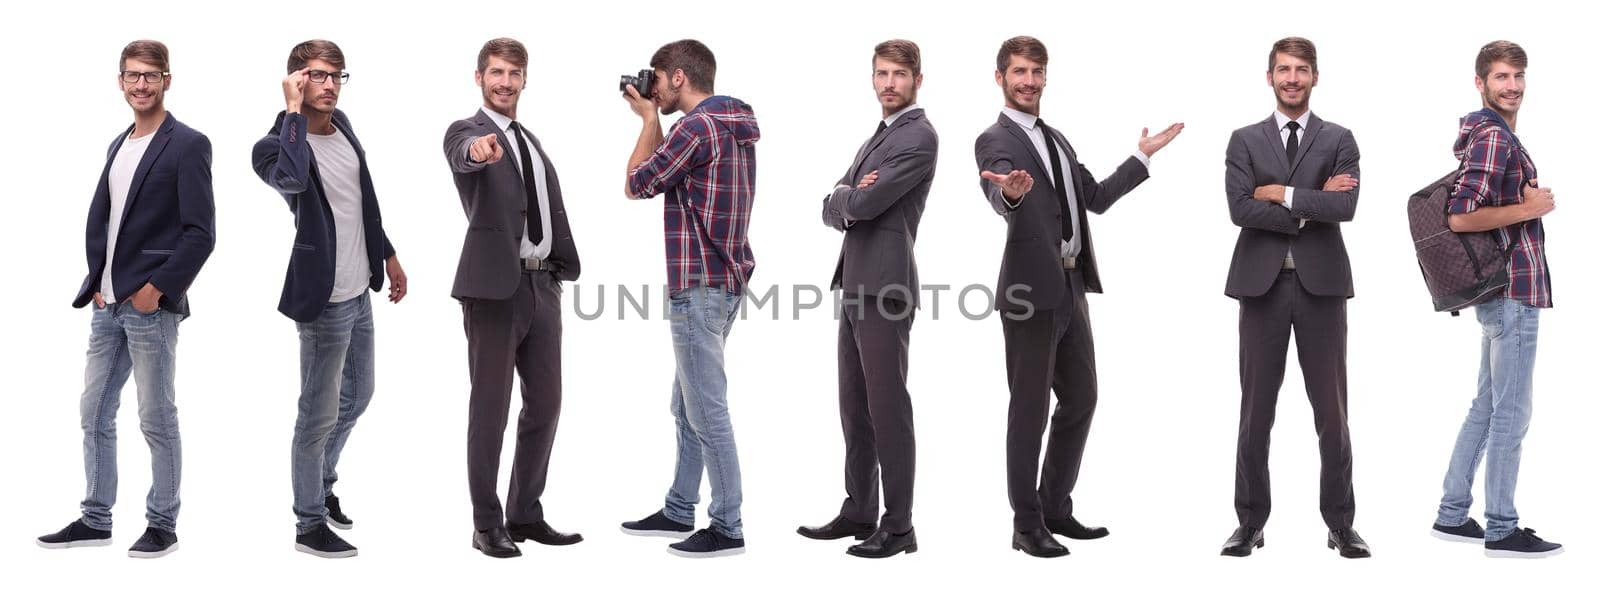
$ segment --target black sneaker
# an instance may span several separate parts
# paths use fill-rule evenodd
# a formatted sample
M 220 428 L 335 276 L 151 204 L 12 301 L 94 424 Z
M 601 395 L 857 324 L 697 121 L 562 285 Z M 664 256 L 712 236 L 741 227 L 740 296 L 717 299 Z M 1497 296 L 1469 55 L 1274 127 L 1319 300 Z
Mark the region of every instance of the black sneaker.
M 328 524 L 335 528 L 343 530 L 349 530 L 353 528 L 353 521 L 343 513 L 337 496 L 331 494 L 325 498 L 326 513 L 325 517 Z
M 331 559 L 352 557 L 357 555 L 358 549 L 337 535 L 325 524 L 320 524 L 311 531 L 304 534 L 297 535 L 295 549 L 314 556 Z
M 1485 553 L 1487 557 L 1506 558 L 1539 558 L 1552 556 L 1560 553 L 1564 550 L 1561 544 L 1545 541 L 1535 535 L 1535 530 L 1519 528 L 1503 539 L 1485 542 Z
M 50 549 L 60 549 L 81 547 L 106 546 L 112 543 L 112 535 L 110 531 L 91 528 L 80 519 L 74 521 L 58 532 L 38 537 L 35 541 L 39 546 Z
M 1485 532 L 1475 519 L 1469 518 L 1466 522 L 1458 526 L 1447 526 L 1436 522 L 1432 527 L 1431 534 L 1435 537 L 1447 541 L 1480 544 L 1484 543 Z
M 737 555 L 745 552 L 744 538 L 730 538 L 722 535 L 714 530 L 708 528 L 699 530 L 683 541 L 669 545 L 669 553 L 682 557 L 695 558 L 707 558 Z
M 178 549 L 178 540 L 174 532 L 150 526 L 137 541 L 129 549 L 128 556 L 134 558 L 157 558 L 162 557 Z
M 638 536 L 658 536 L 680 538 L 688 536 L 695 531 L 693 525 L 680 523 L 666 517 L 662 511 L 657 512 L 641 520 L 621 523 L 621 531 L 626 534 Z

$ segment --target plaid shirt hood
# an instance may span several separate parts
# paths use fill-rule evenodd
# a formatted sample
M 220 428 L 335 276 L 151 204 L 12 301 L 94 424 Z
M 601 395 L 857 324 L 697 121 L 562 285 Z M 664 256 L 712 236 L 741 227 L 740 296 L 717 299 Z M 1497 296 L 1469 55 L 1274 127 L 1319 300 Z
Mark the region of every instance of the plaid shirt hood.
M 705 100 L 687 115 L 703 113 L 716 122 L 723 125 L 734 137 L 736 144 L 743 146 L 752 145 L 760 139 L 760 133 L 753 110 L 749 105 L 738 99 L 725 96 L 714 96 Z

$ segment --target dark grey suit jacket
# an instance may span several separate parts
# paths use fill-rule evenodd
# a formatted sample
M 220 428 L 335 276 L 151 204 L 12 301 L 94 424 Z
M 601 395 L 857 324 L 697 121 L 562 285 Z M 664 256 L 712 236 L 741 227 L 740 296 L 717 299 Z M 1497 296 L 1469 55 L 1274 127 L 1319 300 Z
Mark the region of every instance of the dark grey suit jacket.
M 1015 207 L 1007 202 L 997 184 L 981 179 L 980 186 L 993 207 L 1007 221 L 1007 241 L 1004 249 L 996 294 L 997 310 L 1009 311 L 1045 310 L 1057 308 L 1066 292 L 1066 280 L 1061 259 L 1062 225 L 1064 194 L 1057 191 L 1046 171 L 1047 155 L 1040 155 L 1021 127 L 1003 112 L 997 122 L 979 136 L 974 146 L 979 170 L 1005 174 L 1015 169 L 1026 170 L 1034 179 L 1034 186 Z M 1120 198 L 1148 178 L 1148 169 L 1131 155 L 1106 179 L 1098 182 L 1079 161 L 1075 152 L 1064 136 L 1052 129 L 1064 163 L 1063 178 L 1069 171 L 1076 191 L 1081 249 L 1077 259 L 1087 292 L 1102 292 L 1086 210 L 1103 214 Z
M 1352 272 L 1339 224 L 1354 218 L 1359 188 L 1344 192 L 1321 191 L 1328 178 L 1347 173 L 1359 178 L 1359 150 L 1349 130 L 1312 114 L 1301 138 L 1295 164 L 1289 164 L 1275 117 L 1235 130 L 1227 148 L 1225 185 L 1232 221 L 1241 228 L 1228 275 L 1225 293 L 1234 298 L 1263 296 L 1280 273 L 1285 257 L 1292 248 L 1298 277 L 1305 289 L 1313 295 L 1353 297 Z M 1281 205 L 1252 198 L 1256 186 L 1279 184 L 1294 187 L 1292 210 Z M 1297 220 L 1307 220 L 1303 228 Z
M 898 299 L 916 306 L 919 302 L 919 281 L 913 252 L 918 227 L 935 172 L 938 146 L 937 134 L 921 108 L 904 113 L 887 129 L 862 145 L 836 190 L 824 201 L 822 215 L 824 224 L 844 232 L 844 242 L 830 287 L 854 295 Z M 862 175 L 877 170 L 878 178 L 872 186 L 861 190 L 855 187 Z
M 480 110 L 470 118 L 454 122 L 445 133 L 443 149 L 469 223 L 451 295 L 458 298 L 508 299 L 515 293 L 521 275 L 520 250 L 526 227 L 526 194 L 523 181 L 513 160 L 518 158 L 508 143 L 504 134 L 489 116 Z M 536 150 L 545 167 L 553 240 L 548 260 L 558 280 L 577 280 L 581 269 L 578 255 L 572 237 L 555 168 L 539 141 L 530 133 L 532 148 Z M 505 151 L 503 158 L 493 164 L 475 163 L 467 157 L 467 147 L 478 137 L 490 133 L 496 135 Z

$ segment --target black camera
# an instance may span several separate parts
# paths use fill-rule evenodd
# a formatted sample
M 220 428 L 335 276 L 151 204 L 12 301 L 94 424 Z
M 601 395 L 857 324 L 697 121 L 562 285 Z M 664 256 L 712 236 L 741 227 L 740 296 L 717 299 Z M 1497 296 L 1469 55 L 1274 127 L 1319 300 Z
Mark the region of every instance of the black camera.
M 655 74 L 653 70 L 649 69 L 644 69 L 639 71 L 637 76 L 621 75 L 621 79 L 619 85 L 619 90 L 625 93 L 628 86 L 633 86 L 640 96 L 646 98 L 652 97 Z

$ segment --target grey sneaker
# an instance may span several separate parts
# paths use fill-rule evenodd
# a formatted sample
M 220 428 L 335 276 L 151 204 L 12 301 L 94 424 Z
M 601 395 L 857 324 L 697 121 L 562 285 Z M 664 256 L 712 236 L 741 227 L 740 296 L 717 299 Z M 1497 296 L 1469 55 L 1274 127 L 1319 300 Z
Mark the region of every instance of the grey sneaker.
M 1475 519 L 1469 518 L 1466 522 L 1458 526 L 1447 526 L 1436 522 L 1432 527 L 1431 534 L 1435 537 L 1447 541 L 1480 544 L 1484 543 L 1485 532 Z
M 112 543 L 112 535 L 110 531 L 91 528 L 80 519 L 71 523 L 59 531 L 54 533 L 38 537 L 35 542 L 43 548 L 54 549 L 100 546 L 106 546 Z
M 724 536 L 714 530 L 708 528 L 699 530 L 683 541 L 669 545 L 669 553 L 682 557 L 695 558 L 707 558 L 737 555 L 745 552 L 744 538 L 732 538 Z
M 1487 557 L 1506 558 L 1540 558 L 1552 556 L 1560 553 L 1564 550 L 1561 544 L 1546 541 L 1536 536 L 1534 530 L 1519 528 L 1503 539 L 1485 542 L 1485 553 Z
M 178 540 L 174 532 L 150 526 L 128 551 L 128 556 L 134 558 L 157 558 L 162 557 L 178 549 Z

